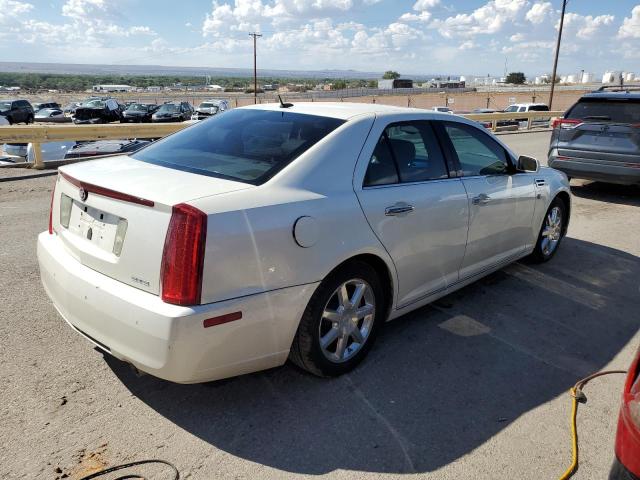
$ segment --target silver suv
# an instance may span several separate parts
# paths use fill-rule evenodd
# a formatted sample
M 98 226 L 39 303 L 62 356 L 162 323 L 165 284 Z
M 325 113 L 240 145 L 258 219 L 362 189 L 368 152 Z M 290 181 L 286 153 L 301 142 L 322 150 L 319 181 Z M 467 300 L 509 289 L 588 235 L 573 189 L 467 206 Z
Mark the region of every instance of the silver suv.
M 562 171 L 569 177 L 579 178 L 619 184 L 640 184 L 640 86 L 626 86 L 624 87 L 602 87 L 596 91 L 585 95 L 565 113 L 564 117 L 554 121 L 548 157 L 549 166 Z

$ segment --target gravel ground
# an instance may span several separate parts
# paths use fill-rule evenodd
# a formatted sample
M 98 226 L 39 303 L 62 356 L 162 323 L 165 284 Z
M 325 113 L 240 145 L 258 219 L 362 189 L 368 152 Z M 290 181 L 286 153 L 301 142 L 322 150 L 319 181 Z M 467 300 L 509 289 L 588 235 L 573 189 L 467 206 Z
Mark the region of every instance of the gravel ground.
M 388 324 L 367 360 L 351 374 L 332 380 L 316 379 L 290 366 L 205 385 L 178 386 L 148 376 L 138 377 L 127 366 L 98 352 L 71 330 L 57 314 L 41 288 L 35 254 L 35 236 L 46 228 L 53 178 L 0 182 L 0 283 L 3 293 L 0 309 L 0 382 L 0 477 L 4 479 L 78 478 L 99 468 L 142 458 L 161 458 L 175 463 L 184 478 L 208 479 L 299 478 L 321 475 L 328 478 L 556 479 L 570 462 L 569 397 L 566 390 L 578 379 L 596 370 L 627 367 L 640 341 L 640 295 L 640 191 L 633 189 L 578 182 L 573 183 L 574 207 L 569 234 L 553 262 L 540 266 L 517 263 L 435 303 Z M 590 401 L 579 412 L 581 463 L 576 479 L 604 479 L 611 463 L 617 411 L 623 379 L 620 375 L 597 379 L 584 390 Z M 545 157 L 549 133 L 500 136 L 518 152 Z M 151 478 L 169 478 L 158 469 L 147 471 Z

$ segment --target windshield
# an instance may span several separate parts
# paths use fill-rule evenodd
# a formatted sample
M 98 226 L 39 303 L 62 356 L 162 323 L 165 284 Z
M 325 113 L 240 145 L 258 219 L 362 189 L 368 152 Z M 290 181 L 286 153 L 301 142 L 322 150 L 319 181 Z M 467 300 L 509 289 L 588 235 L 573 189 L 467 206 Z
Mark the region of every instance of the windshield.
M 518 110 L 518 106 L 509 106 L 503 111 L 506 112 L 517 112 Z
M 179 112 L 179 108 L 177 105 L 171 104 L 164 104 L 159 108 L 158 113 L 174 113 Z
M 567 113 L 566 118 L 596 121 L 604 121 L 618 123 L 626 123 L 631 124 L 640 123 L 640 99 L 622 99 L 618 100 L 614 99 L 582 99 Z
M 4 111 L 12 109 L 11 108 L 11 102 L 0 102 L 0 111 Z
M 106 103 L 100 100 L 90 100 L 81 105 L 84 107 L 93 108 L 104 108 Z
M 141 111 L 145 112 L 147 111 L 149 107 L 147 105 L 141 104 L 132 104 L 134 105 L 130 105 L 127 109 L 129 111 Z
M 133 156 L 133 158 L 155 164 L 199 174 L 231 179 L 254 184 L 262 184 L 292 161 L 343 123 L 343 120 L 288 112 L 246 109 L 238 109 L 209 119 L 170 136 L 149 146 Z

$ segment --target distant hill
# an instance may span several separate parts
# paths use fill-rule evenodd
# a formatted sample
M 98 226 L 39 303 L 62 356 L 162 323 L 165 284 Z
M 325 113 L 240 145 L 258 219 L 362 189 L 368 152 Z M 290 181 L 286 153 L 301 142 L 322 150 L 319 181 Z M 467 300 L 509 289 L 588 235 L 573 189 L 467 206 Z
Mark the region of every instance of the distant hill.
M 252 69 L 244 68 L 183 67 L 154 65 L 116 65 L 82 64 L 39 63 L 23 62 L 0 62 L 0 72 L 27 73 L 67 74 L 78 75 L 138 75 L 142 76 L 149 75 L 202 76 L 209 75 L 213 77 L 250 77 L 254 74 Z M 320 70 L 314 71 L 296 70 L 258 69 L 258 75 L 262 77 L 306 78 L 353 79 L 374 79 L 381 78 L 383 72 L 364 72 L 353 70 Z M 406 74 L 405 77 L 415 80 L 427 80 L 441 75 L 426 75 Z

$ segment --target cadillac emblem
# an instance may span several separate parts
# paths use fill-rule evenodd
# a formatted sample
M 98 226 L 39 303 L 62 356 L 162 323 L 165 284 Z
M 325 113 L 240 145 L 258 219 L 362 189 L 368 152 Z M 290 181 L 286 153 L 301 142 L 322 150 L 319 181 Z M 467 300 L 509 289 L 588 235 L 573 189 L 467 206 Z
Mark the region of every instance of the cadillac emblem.
M 79 190 L 79 195 L 82 202 L 86 201 L 88 196 L 88 191 L 81 187 Z

